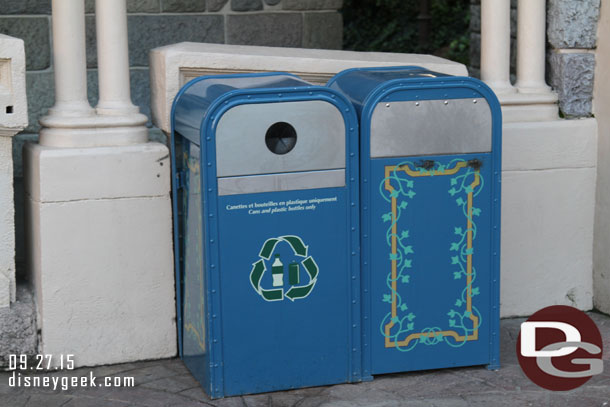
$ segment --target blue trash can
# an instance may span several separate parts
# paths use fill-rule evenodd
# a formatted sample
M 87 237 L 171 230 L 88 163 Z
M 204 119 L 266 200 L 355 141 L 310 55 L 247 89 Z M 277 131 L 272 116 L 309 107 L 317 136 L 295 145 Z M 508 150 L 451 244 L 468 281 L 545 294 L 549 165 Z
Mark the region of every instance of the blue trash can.
M 358 136 L 357 117 L 351 104 L 341 95 L 331 89 L 312 85 L 288 73 L 204 76 L 187 83 L 176 96 L 172 111 L 172 158 L 176 271 L 180 356 L 211 398 L 354 381 L 361 379 L 359 275 Z
M 471 365 L 486 365 L 490 368 L 499 368 L 499 286 L 500 230 L 501 132 L 501 111 L 497 98 L 485 84 L 473 78 L 448 76 L 417 67 L 388 67 L 344 70 L 329 81 L 329 87 L 342 93 L 354 104 L 360 118 L 361 162 L 361 250 L 363 341 L 363 375 L 365 379 L 375 374 Z

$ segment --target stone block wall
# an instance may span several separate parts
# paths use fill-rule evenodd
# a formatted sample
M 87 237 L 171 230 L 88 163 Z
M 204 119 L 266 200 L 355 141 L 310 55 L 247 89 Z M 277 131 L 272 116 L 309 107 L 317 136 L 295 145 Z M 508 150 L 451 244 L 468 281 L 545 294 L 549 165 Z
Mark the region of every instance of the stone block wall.
M 338 10 L 342 7 L 343 0 L 127 0 L 132 101 L 140 107 L 141 111 L 150 117 L 150 93 L 148 63 L 148 53 L 151 48 L 185 41 L 268 46 L 340 49 L 342 45 L 342 17 Z M 27 74 L 27 91 L 29 110 L 29 127 L 13 139 L 14 161 L 18 276 L 23 258 L 23 201 L 21 152 L 24 141 L 36 140 L 40 128 L 38 120 L 54 102 L 53 64 L 51 46 L 51 0 L 30 0 L 26 1 L 0 0 L 0 33 L 22 38 L 25 42 Z M 93 107 L 98 102 L 97 60 L 95 30 L 94 0 L 86 0 L 86 31 L 89 99 Z
M 600 13 L 600 0 L 547 0 L 547 81 L 559 95 L 559 106 L 561 112 L 565 118 L 591 117 L 594 78 L 597 25 Z M 471 34 L 469 70 L 472 76 L 480 77 L 480 19 L 481 15 L 480 0 L 471 0 L 471 15 L 470 28 Z M 511 0 L 511 79 L 515 82 L 517 49 L 516 45 L 517 23 L 517 0 Z
M 586 117 L 592 115 L 593 86 L 595 66 L 595 49 L 597 45 L 597 24 L 600 14 L 600 0 L 548 0 L 547 11 L 548 69 L 548 83 L 559 93 L 559 103 L 561 112 L 567 117 Z
M 184 41 L 289 47 L 340 49 L 342 45 L 342 18 L 338 11 L 342 5 L 342 0 L 127 0 L 128 14 L 129 44 L 133 99 L 145 113 L 149 113 L 148 74 L 148 53 L 151 48 Z M 30 0 L 26 1 L 0 0 L 0 33 L 24 39 L 26 51 L 28 94 L 30 114 L 28 133 L 36 133 L 39 129 L 38 119 L 54 102 L 51 42 L 51 0 Z M 95 34 L 94 0 L 86 0 L 87 64 L 90 71 L 88 84 L 91 104 L 95 104 L 97 99 L 97 60 Z

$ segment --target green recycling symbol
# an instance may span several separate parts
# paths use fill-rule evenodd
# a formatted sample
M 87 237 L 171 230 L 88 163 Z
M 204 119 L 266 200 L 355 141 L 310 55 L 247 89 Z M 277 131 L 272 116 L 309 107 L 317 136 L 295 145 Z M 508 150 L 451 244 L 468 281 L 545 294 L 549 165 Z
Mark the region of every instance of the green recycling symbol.
M 289 235 L 280 237 L 267 239 L 264 243 L 259 254 L 259 260 L 254 263 L 250 275 L 250 281 L 255 291 L 266 301 L 282 301 L 285 297 L 292 301 L 305 298 L 311 293 L 317 281 L 317 277 L 319 269 L 314 259 L 308 255 L 308 246 L 306 246 L 300 237 L 292 235 Z M 284 269 L 278 253 L 272 266 L 273 288 L 269 289 L 263 288 L 261 285 L 262 278 L 267 269 L 265 265 L 265 260 L 269 261 L 278 243 L 285 242 L 290 245 L 295 255 L 304 259 L 299 263 L 293 263 L 289 265 L 288 271 L 290 288 L 285 292 L 283 287 L 284 283 Z M 309 282 L 304 285 L 300 284 L 299 277 L 299 266 L 303 266 L 309 277 Z

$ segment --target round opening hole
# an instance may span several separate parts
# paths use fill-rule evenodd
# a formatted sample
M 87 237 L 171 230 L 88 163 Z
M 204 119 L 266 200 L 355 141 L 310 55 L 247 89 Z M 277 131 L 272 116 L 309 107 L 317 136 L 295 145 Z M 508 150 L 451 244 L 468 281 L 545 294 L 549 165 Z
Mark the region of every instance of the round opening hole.
M 270 126 L 266 133 L 265 140 L 266 145 L 270 151 L 276 154 L 281 155 L 288 153 L 295 147 L 297 140 L 297 136 L 296 131 L 293 126 L 285 122 L 278 122 Z

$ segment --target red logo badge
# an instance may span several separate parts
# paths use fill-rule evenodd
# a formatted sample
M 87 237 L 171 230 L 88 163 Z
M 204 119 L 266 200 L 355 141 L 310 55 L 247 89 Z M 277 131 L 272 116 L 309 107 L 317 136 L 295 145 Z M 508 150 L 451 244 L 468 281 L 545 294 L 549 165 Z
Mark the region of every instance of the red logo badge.
M 601 373 L 603 369 L 602 355 L 603 349 L 601 334 L 594 322 L 583 312 L 575 308 L 567 306 L 550 306 L 538 311 L 522 324 L 517 343 L 517 354 L 520 365 L 527 377 L 539 386 L 549 390 L 558 391 L 565 391 L 574 389 L 586 383 L 593 375 Z

